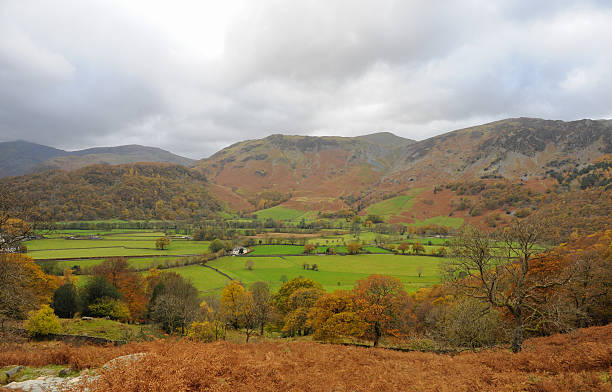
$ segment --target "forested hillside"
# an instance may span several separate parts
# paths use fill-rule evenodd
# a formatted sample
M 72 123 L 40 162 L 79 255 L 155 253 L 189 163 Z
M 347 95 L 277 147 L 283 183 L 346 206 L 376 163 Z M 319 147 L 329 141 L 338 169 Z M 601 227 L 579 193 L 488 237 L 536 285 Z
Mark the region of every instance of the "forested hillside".
M 22 200 L 31 200 L 37 203 L 38 220 L 92 220 L 117 218 L 126 219 L 184 219 L 210 216 L 221 209 L 221 205 L 208 193 L 206 177 L 200 173 L 179 165 L 159 163 L 139 163 L 114 166 L 104 165 L 95 165 L 69 172 L 56 170 L 16 177 L 0 179 L 0 185 L 9 188 Z

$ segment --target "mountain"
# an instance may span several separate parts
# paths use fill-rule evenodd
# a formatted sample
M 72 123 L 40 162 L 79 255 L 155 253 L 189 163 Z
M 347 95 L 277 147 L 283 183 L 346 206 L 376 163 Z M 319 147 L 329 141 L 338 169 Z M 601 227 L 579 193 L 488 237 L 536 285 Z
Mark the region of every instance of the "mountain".
M 0 177 L 11 176 L 54 169 L 65 170 L 73 170 L 93 164 L 108 164 L 113 165 L 137 162 L 166 162 L 190 166 L 194 160 L 176 155 L 162 149 L 137 145 L 129 145 L 113 147 L 100 147 L 74 151 L 66 151 L 24 141 L 17 141 L 0 143 Z
M 502 225 L 515 215 L 525 216 L 540 208 L 560 216 L 563 209 L 576 213 L 563 219 L 586 227 L 593 224 L 604 226 L 612 217 L 612 120 L 581 120 L 568 122 L 526 118 L 512 118 L 459 130 L 416 142 L 385 132 L 355 137 L 271 135 L 265 138 L 236 143 L 205 159 L 193 163 L 191 169 L 180 165 L 143 164 L 139 166 L 111 165 L 131 159 L 141 161 L 177 159 L 183 165 L 192 162 L 162 150 L 137 146 L 126 146 L 67 152 L 25 142 L 1 143 L 0 150 L 6 168 L 13 161 L 22 162 L 21 166 L 10 166 L 13 173 L 30 165 L 29 171 L 53 169 L 44 173 L 11 178 L 1 184 L 41 200 L 42 209 L 57 219 L 124 217 L 141 219 L 177 216 L 193 218 L 224 208 L 233 211 L 257 212 L 262 216 L 285 219 L 306 214 L 310 217 L 345 216 L 348 210 L 361 215 L 378 215 L 391 224 L 398 222 L 423 226 L 431 225 L 458 226 L 465 222 L 492 227 Z M 95 195 L 115 195 L 99 203 Z M 128 173 L 134 170 L 141 174 L 136 182 Z M 92 162 L 109 164 L 90 166 Z M 276 210 L 259 212 L 277 206 Z
M 363 140 L 371 143 L 390 147 L 404 145 L 408 145 L 416 143 L 414 140 L 401 137 L 389 132 L 380 132 L 356 137 L 356 139 Z
M 0 142 L 0 177 L 21 175 L 29 172 L 35 167 L 47 160 L 66 153 L 65 151 L 42 145 L 23 141 L 13 141 L 11 142 Z
M 409 174 L 414 181 L 425 183 L 446 182 L 453 179 L 502 178 L 513 180 L 526 180 L 530 178 L 541 177 L 552 171 L 584 166 L 607 154 L 612 154 L 612 120 L 583 120 L 568 122 L 526 118 L 513 118 L 451 132 L 403 147 L 400 154 L 402 158 L 395 164 L 392 175 L 396 178 Z
M 395 162 L 401 159 L 400 152 L 402 147 L 411 145 L 414 141 L 401 138 L 389 133 L 382 133 L 358 137 L 332 137 L 293 136 L 277 134 L 261 139 L 237 143 L 218 152 L 209 158 L 200 161 L 195 166 L 203 171 L 209 179 L 223 189 L 224 193 L 232 192 L 235 197 L 244 201 L 240 203 L 234 203 L 235 207 L 248 205 L 245 201 L 255 205 L 259 194 L 272 192 L 296 196 L 292 198 L 292 202 L 318 205 L 321 210 L 330 210 L 343 208 L 344 204 L 338 197 L 346 194 L 348 189 L 365 188 L 375 185 L 383 175 L 393 169 Z
M 540 192 L 556 184 L 555 173 L 583 168 L 596 161 L 612 154 L 612 120 L 583 120 L 568 122 L 526 118 L 512 118 L 451 132 L 421 141 L 414 141 L 396 136 L 390 133 L 379 133 L 356 137 L 324 137 L 273 135 L 265 138 L 237 143 L 195 164 L 215 186 L 211 191 L 235 209 L 260 209 L 278 203 L 285 207 L 305 211 L 336 211 L 344 209 L 363 210 L 369 205 L 387 198 L 410 192 L 417 200 L 445 199 L 443 208 L 414 204 L 419 213 L 408 211 L 397 219 L 408 222 L 426 217 L 452 214 L 454 210 L 451 204 L 456 196 L 450 190 L 433 192 L 434 186 L 459 182 L 480 181 L 522 183 L 534 192 Z

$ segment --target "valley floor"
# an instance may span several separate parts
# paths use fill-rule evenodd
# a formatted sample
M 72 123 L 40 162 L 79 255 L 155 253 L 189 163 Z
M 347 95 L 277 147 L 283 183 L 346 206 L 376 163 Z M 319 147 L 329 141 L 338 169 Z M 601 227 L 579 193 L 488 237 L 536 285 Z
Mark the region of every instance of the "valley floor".
M 612 324 L 605 326 L 578 330 L 569 334 L 526 340 L 522 353 L 514 354 L 504 349 L 464 353 L 454 356 L 415 352 L 406 353 L 382 349 L 329 345 L 306 342 L 267 342 L 244 344 L 221 342 L 206 344 L 186 340 L 129 344 L 117 347 L 73 346 L 56 343 L 26 344 L 0 347 L 0 367 L 12 364 L 19 364 L 32 366 L 67 365 L 76 370 L 100 366 L 112 358 L 131 353 L 147 352 L 134 361 L 120 362 L 99 371 L 100 376 L 87 385 L 89 391 L 360 391 L 612 391 Z

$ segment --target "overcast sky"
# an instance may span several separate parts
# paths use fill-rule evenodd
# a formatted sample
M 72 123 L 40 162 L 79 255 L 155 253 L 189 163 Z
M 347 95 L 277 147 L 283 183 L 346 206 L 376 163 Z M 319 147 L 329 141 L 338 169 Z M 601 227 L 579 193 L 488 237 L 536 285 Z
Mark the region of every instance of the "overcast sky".
M 0 0 L 0 141 L 21 139 L 68 149 L 136 143 L 159 147 L 193 158 L 203 158 L 236 141 L 263 137 L 273 133 L 350 136 L 388 130 L 406 138 L 421 139 L 455 129 L 508 117 L 526 116 L 565 120 L 612 117 L 612 1 L 514 0 L 415 1 L 405 0 L 233 1 L 73 0 Z

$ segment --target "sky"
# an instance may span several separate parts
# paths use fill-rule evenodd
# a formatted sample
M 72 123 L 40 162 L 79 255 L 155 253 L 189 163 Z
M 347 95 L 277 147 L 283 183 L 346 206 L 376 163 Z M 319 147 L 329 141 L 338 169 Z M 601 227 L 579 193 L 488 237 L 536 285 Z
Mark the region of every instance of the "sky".
M 0 141 L 25 140 L 70 150 L 99 146 L 138 144 L 158 147 L 199 160 L 237 141 L 264 137 L 273 133 L 353 136 L 385 130 L 417 141 L 463 127 L 519 116 L 566 120 L 612 118 L 612 1 L 522 0 L 382 0 L 256 1 L 54 0 L 0 0 Z

